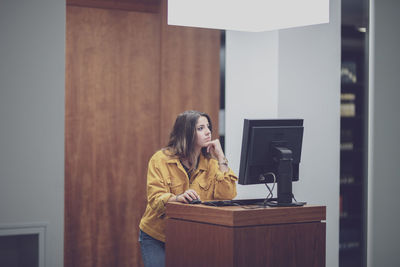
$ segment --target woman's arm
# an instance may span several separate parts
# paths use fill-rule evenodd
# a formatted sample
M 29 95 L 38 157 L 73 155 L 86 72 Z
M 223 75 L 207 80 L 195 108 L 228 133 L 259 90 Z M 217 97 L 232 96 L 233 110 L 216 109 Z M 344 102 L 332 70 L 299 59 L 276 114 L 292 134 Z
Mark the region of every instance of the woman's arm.
M 171 193 L 168 182 L 163 176 L 158 165 L 161 163 L 153 158 L 149 162 L 148 166 L 147 181 L 147 197 L 148 203 L 152 209 L 161 214 L 165 212 L 165 204 L 168 202 L 170 198 L 175 197 L 175 195 Z
M 220 143 L 219 139 L 215 139 L 207 143 L 207 152 L 211 154 L 211 156 L 217 160 L 219 165 L 219 169 L 223 172 L 225 172 L 229 171 L 228 162 L 225 156 Z
M 229 167 L 228 165 L 228 161 L 225 156 L 220 143 L 218 139 L 210 141 L 207 145 L 207 151 L 211 154 L 213 158 L 217 160 L 217 165 L 211 165 L 213 169 L 210 173 L 215 173 L 215 178 L 214 199 L 233 199 L 237 195 L 236 186 L 237 177 Z
M 215 178 L 214 197 L 216 199 L 232 199 L 237 195 L 236 186 L 237 177 L 233 172 L 228 166 L 225 167 L 229 170 L 228 171 L 222 172 L 221 170 L 217 170 L 215 174 Z M 217 166 L 214 168 L 218 168 Z

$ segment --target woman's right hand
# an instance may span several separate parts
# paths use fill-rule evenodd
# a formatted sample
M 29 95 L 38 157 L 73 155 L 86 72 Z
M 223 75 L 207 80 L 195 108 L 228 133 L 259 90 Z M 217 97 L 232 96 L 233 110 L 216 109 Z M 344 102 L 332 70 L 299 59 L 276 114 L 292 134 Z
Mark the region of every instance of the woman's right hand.
M 200 197 L 195 190 L 191 189 L 188 189 L 183 193 L 176 196 L 175 201 L 178 202 L 185 203 L 187 204 L 191 201 L 196 199 L 200 200 Z

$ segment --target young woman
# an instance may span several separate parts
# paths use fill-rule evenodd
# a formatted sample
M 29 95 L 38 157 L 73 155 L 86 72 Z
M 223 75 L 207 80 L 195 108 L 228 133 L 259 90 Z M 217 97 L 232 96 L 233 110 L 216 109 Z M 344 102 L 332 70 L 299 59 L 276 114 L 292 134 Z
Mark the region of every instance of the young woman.
M 168 202 L 175 202 L 188 203 L 194 199 L 204 200 L 233 199 L 236 195 L 236 183 L 237 177 L 230 169 L 218 139 L 211 140 L 212 125 L 208 114 L 196 111 L 186 111 L 177 117 L 167 146 L 154 154 L 148 163 L 147 186 L 147 207 L 139 225 L 140 231 L 139 238 L 144 266 L 165 266 L 165 207 Z

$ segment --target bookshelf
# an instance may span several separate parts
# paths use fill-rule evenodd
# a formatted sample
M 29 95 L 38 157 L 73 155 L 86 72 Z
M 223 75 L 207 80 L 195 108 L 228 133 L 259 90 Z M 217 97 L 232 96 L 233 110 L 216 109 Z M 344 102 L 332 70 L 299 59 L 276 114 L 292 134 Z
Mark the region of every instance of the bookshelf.
M 365 266 L 366 220 L 366 195 L 367 177 L 366 168 L 367 142 L 366 138 L 367 108 L 367 97 L 368 93 L 367 88 L 366 61 L 367 50 L 366 41 L 366 34 L 360 26 L 348 24 L 342 24 L 342 35 L 341 98 L 341 130 L 340 161 L 340 217 L 339 248 L 339 263 L 340 267 L 353 266 L 351 267 Z

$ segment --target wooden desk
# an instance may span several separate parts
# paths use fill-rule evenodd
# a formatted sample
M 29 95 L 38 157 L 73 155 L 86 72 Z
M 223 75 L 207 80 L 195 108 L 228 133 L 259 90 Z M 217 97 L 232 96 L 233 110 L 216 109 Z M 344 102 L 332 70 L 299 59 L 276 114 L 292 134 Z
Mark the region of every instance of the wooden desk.
M 318 267 L 325 266 L 325 246 L 326 226 L 324 220 L 326 220 L 326 207 L 322 206 L 288 207 L 271 207 L 255 209 L 245 209 L 237 206 L 223 207 L 214 207 L 202 205 L 193 205 L 174 203 L 168 203 L 167 208 L 166 245 L 166 266 L 174 267 L 185 266 L 235 266 L 252 267 L 257 266 L 288 267 L 293 266 Z

